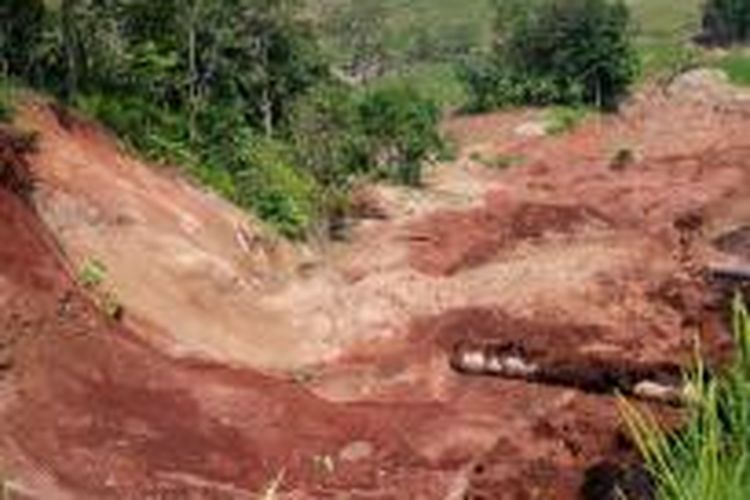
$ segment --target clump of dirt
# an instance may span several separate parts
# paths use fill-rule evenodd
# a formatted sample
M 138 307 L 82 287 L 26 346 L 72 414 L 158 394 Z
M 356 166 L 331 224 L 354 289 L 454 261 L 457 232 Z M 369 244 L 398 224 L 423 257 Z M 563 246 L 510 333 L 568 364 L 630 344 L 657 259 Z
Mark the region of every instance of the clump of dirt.
M 21 196 L 27 196 L 33 186 L 26 154 L 35 150 L 36 144 L 36 138 L 34 134 L 22 132 L 10 126 L 0 126 L 0 185 Z
M 750 263 L 750 224 L 739 227 L 723 234 L 714 239 L 713 243 L 716 248 L 725 253 L 731 255 L 741 258 Z
M 604 461 L 587 470 L 585 475 L 584 484 L 581 490 L 581 500 L 617 500 L 624 498 L 631 500 L 652 500 L 656 498 L 656 490 L 654 482 L 647 470 L 641 464 L 625 464 L 609 461 Z
M 566 498 L 602 499 L 617 498 L 617 487 L 630 493 L 643 493 L 632 498 L 645 500 L 652 491 L 648 475 L 626 465 L 634 463 L 637 456 L 632 445 L 618 426 L 616 412 L 610 411 L 600 399 L 571 399 L 570 403 L 562 406 L 554 417 L 533 420 L 532 433 L 529 437 L 536 445 L 516 445 L 508 439 L 499 439 L 494 447 L 477 461 L 471 473 L 465 498 L 478 499 L 511 498 L 515 499 Z M 609 464 L 605 469 L 601 464 Z
M 586 226 L 606 227 L 608 223 L 606 218 L 593 208 L 583 205 L 568 205 L 528 202 L 514 202 L 497 195 L 489 194 L 484 206 L 473 210 L 436 212 L 417 222 L 409 229 L 411 263 L 417 270 L 430 275 L 451 275 L 460 271 L 480 266 L 496 257 L 498 253 L 526 240 L 536 240 L 550 234 L 568 235 L 579 231 Z

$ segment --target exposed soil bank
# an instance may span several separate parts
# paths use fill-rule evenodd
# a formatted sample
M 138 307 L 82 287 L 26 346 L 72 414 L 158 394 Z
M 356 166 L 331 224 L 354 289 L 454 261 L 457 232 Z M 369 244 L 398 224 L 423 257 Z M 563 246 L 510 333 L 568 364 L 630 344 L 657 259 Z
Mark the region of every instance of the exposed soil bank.
M 539 239 L 549 234 L 568 235 L 582 232 L 587 227 L 604 227 L 608 225 L 606 219 L 594 209 L 583 205 L 555 205 L 544 203 L 514 203 L 493 193 L 482 208 L 465 211 L 439 212 L 415 223 L 411 235 L 411 259 L 416 269 L 429 274 L 448 275 L 484 264 L 500 252 L 526 240 Z
M 410 423 L 434 416 L 435 409 L 429 405 L 411 407 L 402 419 L 393 419 L 400 409 L 355 405 L 333 405 L 320 400 L 292 382 L 275 380 L 248 370 L 234 370 L 205 362 L 177 361 L 155 351 L 122 326 L 106 319 L 72 281 L 48 234 L 30 208 L 4 185 L 0 191 L 0 322 L 2 337 L 2 449 L 9 476 L 24 485 L 21 489 L 35 498 L 250 498 L 281 474 L 284 490 L 301 490 L 301 498 L 327 498 L 337 491 L 369 491 L 388 496 L 399 490 L 425 499 L 433 495 L 427 482 L 410 483 L 406 470 L 429 476 L 432 467 L 404 442 Z M 364 456 L 351 456 L 352 443 L 366 443 Z M 329 469 L 328 460 L 335 461 L 335 470 Z
M 629 383 L 632 373 L 658 378 L 692 362 L 695 337 L 716 365 L 733 347 L 724 330 L 722 306 L 702 279 L 704 266 L 721 258 L 743 259 L 744 235 L 720 236 L 750 223 L 750 146 L 748 104 L 712 82 L 690 76 L 665 92 L 651 91 L 634 99 L 620 115 L 593 119 L 573 133 L 553 138 L 520 136 L 515 130 L 539 115 L 533 111 L 450 120 L 462 148 L 458 162 L 435 169 L 422 192 L 374 186 L 365 205 L 379 208 L 353 232 L 351 242 L 308 253 L 272 241 L 250 217 L 180 178 L 131 158 L 103 130 L 35 102 L 20 113 L 25 125 L 40 132 L 39 149 L 28 159 L 35 183 L 32 209 L 17 196 L 20 175 L 6 176 L 0 193 L 0 389 L 0 458 L 13 487 L 37 498 L 253 498 L 278 479 L 283 498 L 444 499 L 606 498 L 614 484 L 643 493 L 643 475 L 628 465 L 633 458 L 610 392 L 580 390 Z M 451 369 L 453 349 L 468 342 L 523 354 L 571 375 L 563 385 L 467 376 Z M 125 308 L 125 325 L 107 319 L 72 278 L 87 256 L 102 260 Z M 492 171 L 470 159 L 475 148 L 487 155 L 521 155 L 526 161 L 504 172 Z M 633 149 L 633 161 L 612 170 L 612 155 L 624 147 Z M 17 148 L 2 140 L 0 154 L 19 165 Z M 654 405 L 669 420 L 680 417 L 673 407 Z M 600 386 L 601 367 L 620 367 Z

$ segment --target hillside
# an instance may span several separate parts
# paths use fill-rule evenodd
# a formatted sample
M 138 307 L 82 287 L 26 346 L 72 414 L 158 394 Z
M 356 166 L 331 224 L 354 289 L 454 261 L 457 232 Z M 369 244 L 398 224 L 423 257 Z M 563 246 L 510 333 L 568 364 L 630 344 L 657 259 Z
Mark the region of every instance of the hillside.
M 490 44 L 494 12 L 490 0 L 388 0 L 378 3 L 383 8 L 387 21 L 386 45 L 396 60 L 407 59 L 420 43 L 434 47 L 453 42 L 467 51 L 480 49 Z M 675 71 L 687 62 L 686 45 L 699 29 L 701 0 L 687 0 L 676 3 L 668 0 L 626 0 L 632 11 L 636 41 L 643 58 L 643 68 L 646 77 Z M 452 106 L 464 104 L 465 96 L 455 76 L 454 64 L 446 61 L 451 59 L 436 55 L 420 62 L 396 63 L 394 73 L 383 77 L 384 84 L 405 81 L 417 86 L 442 103 Z M 350 4 L 349 0 L 325 0 L 316 4 L 314 17 L 321 19 L 335 15 Z M 332 50 L 340 55 L 348 50 L 347 43 L 337 44 L 332 39 Z
M 628 455 L 616 445 L 621 426 L 612 397 L 569 387 L 469 376 L 451 370 L 452 349 L 467 342 L 511 342 L 531 362 L 570 365 L 572 382 L 606 376 L 608 363 L 635 371 L 690 360 L 692 336 L 699 332 L 710 360 L 724 356 L 720 316 L 705 308 L 706 288 L 692 272 L 712 260 L 732 261 L 711 246 L 715 237 L 742 226 L 750 218 L 745 98 L 701 72 L 678 79 L 668 97 L 645 92 L 619 117 L 591 120 L 570 136 L 529 138 L 516 131 L 541 116 L 534 111 L 455 119 L 445 125 L 461 141 L 459 160 L 436 169 L 423 192 L 381 187 L 371 193 L 388 217 L 361 223 L 351 242 L 303 258 L 290 252 L 282 261 L 248 252 L 235 233 L 242 224 L 252 242 L 255 226 L 229 205 L 125 155 L 96 125 L 74 119 L 62 122 L 46 104 L 35 100 L 24 107 L 20 122 L 40 133 L 39 148 L 26 160 L 36 181 L 33 211 L 5 187 L 0 192 L 5 247 L 0 267 L 9 363 L 4 381 L 2 457 L 10 488 L 38 498 L 129 498 L 142 492 L 181 492 L 201 498 L 250 498 L 278 481 L 279 498 L 324 498 L 342 491 L 410 499 L 524 493 L 532 483 L 540 494 L 574 499 L 583 486 L 583 472 L 605 460 Z M 104 317 L 74 280 L 86 256 L 106 263 L 106 285 L 116 291 L 124 312 L 122 324 Z M 635 149 L 638 160 L 623 171 L 610 169 L 611 148 L 626 143 Z M 476 159 L 511 154 L 524 157 L 523 165 L 499 173 Z M 679 222 L 698 218 L 699 232 Z
M 85 1 L 6 0 L 0 17 L 0 500 L 258 499 L 263 500 L 728 500 L 750 488 L 750 316 L 741 297 L 750 295 L 750 110 L 750 0 L 729 4 L 717 1 L 615 0 L 339 0 Z

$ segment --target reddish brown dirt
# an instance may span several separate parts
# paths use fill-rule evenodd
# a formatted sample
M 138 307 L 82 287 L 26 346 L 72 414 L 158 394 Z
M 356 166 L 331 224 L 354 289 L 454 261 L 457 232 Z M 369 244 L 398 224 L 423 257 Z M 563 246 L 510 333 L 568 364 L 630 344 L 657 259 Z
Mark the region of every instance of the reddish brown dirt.
M 291 498 L 332 498 L 341 491 L 355 498 L 438 498 L 450 487 L 450 479 L 469 461 L 474 450 L 449 447 L 424 454 L 440 442 L 433 433 L 473 428 L 466 423 L 483 415 L 496 437 L 485 444 L 489 450 L 455 490 L 469 492 L 469 498 L 527 498 L 529 494 L 576 496 L 585 466 L 617 449 L 617 410 L 603 399 L 572 393 L 560 395 L 542 386 L 531 391 L 520 383 L 468 384 L 453 376 L 443 403 L 407 403 L 413 396 L 387 404 L 329 404 L 313 396 L 296 384 L 271 379 L 247 370 L 232 370 L 211 364 L 171 359 L 151 349 L 122 326 L 108 322 L 75 287 L 37 220 L 25 204 L 4 189 L 0 191 L 0 236 L 4 242 L 0 270 L 4 290 L 13 291 L 0 310 L 6 346 L 12 346 L 12 370 L 6 375 L 2 425 L 4 457 L 34 498 L 66 498 L 62 492 L 72 492 L 75 498 L 251 498 L 280 473 Z M 450 337 L 461 338 L 467 328 L 481 335 L 497 331 L 497 316 L 478 310 L 416 322 L 422 360 L 434 344 L 438 354 Z M 368 442 L 373 455 L 352 463 L 336 459 L 333 471 L 328 469 L 324 457 L 335 457 L 352 442 Z M 523 434 L 536 445 L 518 450 L 507 440 Z M 533 409 L 543 400 L 557 408 L 552 421 L 549 410 Z M 534 393 L 538 403 L 523 402 Z M 532 413 L 518 413 L 525 405 Z M 594 333 L 581 328 L 583 336 Z
M 40 185 L 33 198 L 44 222 L 4 184 L 0 191 L 0 369 L 0 458 L 12 488 L 42 499 L 169 498 L 255 498 L 278 477 L 283 499 L 353 498 L 404 499 L 571 499 L 597 489 L 605 479 L 584 487 L 585 478 L 610 473 L 591 465 L 632 459 L 614 399 L 566 387 L 463 376 L 450 369 L 449 358 L 455 344 L 468 339 L 513 342 L 547 360 L 603 358 L 632 363 L 687 363 L 696 333 L 712 359 L 721 359 L 730 347 L 721 327 L 720 313 L 700 277 L 700 268 L 712 257 L 714 237 L 750 221 L 750 141 L 745 104 L 721 101 L 694 102 L 676 90 L 674 95 L 639 98 L 620 115 L 592 120 L 570 135 L 555 138 L 519 137 L 515 128 L 536 116 L 534 111 L 453 120 L 446 128 L 457 130 L 464 155 L 453 167 L 436 170 L 424 192 L 378 197 L 378 217 L 356 229 L 352 242 L 333 252 L 333 262 L 307 264 L 283 286 L 266 287 L 278 266 L 237 243 L 238 224 L 254 237 L 255 226 L 234 208 L 124 155 L 99 128 L 58 118 L 37 104 L 23 116 L 41 131 L 40 151 L 31 158 Z M 126 305 L 125 326 L 106 319 L 75 284 L 67 267 L 92 254 L 105 260 Z M 471 147 L 490 153 L 524 155 L 524 164 L 502 173 L 490 172 L 469 160 Z M 165 349 L 134 317 L 169 331 L 170 347 L 188 345 L 193 358 Z M 635 149 L 634 162 L 612 171 L 611 154 L 624 144 Z M 653 407 L 672 421 L 672 409 Z
M 461 270 L 479 266 L 497 255 L 502 249 L 508 249 L 525 240 L 539 239 L 549 234 L 568 235 L 581 232 L 588 226 L 607 226 L 606 219 L 594 209 L 579 205 L 557 205 L 527 202 L 514 203 L 501 196 L 490 194 L 484 207 L 466 211 L 439 212 L 415 223 L 411 232 L 411 259 L 414 267 L 424 273 L 436 275 L 451 275 Z
M 424 373 L 413 379 L 394 384 L 376 397 L 398 404 L 424 397 L 424 393 L 438 390 L 446 411 L 431 424 L 425 423 L 422 428 L 434 426 L 445 432 L 459 432 L 451 412 L 459 412 L 476 420 L 484 420 L 497 426 L 482 452 L 476 453 L 468 464 L 462 462 L 462 452 L 444 464 L 468 467 L 463 498 L 486 499 L 578 498 L 584 486 L 585 470 L 603 460 L 630 462 L 635 456 L 622 426 L 617 407 L 611 398 L 586 394 L 575 390 L 499 379 L 489 380 L 465 377 L 450 373 L 445 362 L 455 344 L 469 339 L 498 341 L 512 339 L 552 362 L 561 358 L 574 359 L 577 355 L 585 365 L 584 347 L 611 334 L 594 325 L 569 324 L 514 318 L 499 310 L 467 309 L 415 320 L 411 326 L 411 333 L 400 345 L 362 347 L 340 362 L 354 370 L 376 366 L 379 370 L 397 372 L 406 359 L 411 366 L 424 366 Z M 651 407 L 666 422 L 676 422 L 677 412 L 667 407 Z M 440 388 L 426 388 L 441 371 L 445 380 Z M 674 360 L 690 358 L 688 345 Z M 435 359 L 444 360 L 436 369 Z
M 0 188 L 0 317 L 3 362 L 2 441 L 4 462 L 32 498 L 144 498 L 252 498 L 281 473 L 285 491 L 305 485 L 299 498 L 325 498 L 337 491 L 369 491 L 388 499 L 397 491 L 411 492 L 414 498 L 431 496 L 427 482 L 410 483 L 406 471 L 428 475 L 433 467 L 412 451 L 403 438 L 413 424 L 436 413 L 434 405 L 414 406 L 400 419 L 385 418 L 399 414 L 398 409 L 327 404 L 293 383 L 274 380 L 247 370 L 233 370 L 207 363 L 171 360 L 137 339 L 129 330 L 106 319 L 75 286 L 44 228 L 27 205 L 5 187 Z M 315 460 L 334 455 L 352 441 L 371 442 L 373 453 L 366 462 L 337 462 L 335 471 L 327 469 Z

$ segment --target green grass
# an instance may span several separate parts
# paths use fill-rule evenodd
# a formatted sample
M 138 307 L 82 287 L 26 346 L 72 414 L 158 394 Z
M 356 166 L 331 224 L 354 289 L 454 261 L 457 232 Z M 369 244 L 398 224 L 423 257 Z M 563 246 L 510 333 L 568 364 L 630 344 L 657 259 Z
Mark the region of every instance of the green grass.
M 750 86 L 750 54 L 739 51 L 735 51 L 718 60 L 717 66 L 725 72 L 732 83 L 743 86 Z
M 422 63 L 400 72 L 387 75 L 373 84 L 377 86 L 387 86 L 400 83 L 408 84 L 419 90 L 424 97 L 431 99 L 443 108 L 453 108 L 460 107 L 466 100 L 465 90 L 456 76 L 454 68 L 450 63 Z
M 14 101 L 14 90 L 12 84 L 5 79 L 0 77 L 0 122 L 10 122 L 13 116 L 14 112 L 13 99 Z
M 622 402 L 623 415 L 656 483 L 659 500 L 745 500 L 750 493 L 750 319 L 746 308 L 738 297 L 734 306 L 733 326 L 737 349 L 736 360 L 727 370 L 708 380 L 701 364 L 688 378 L 689 395 L 688 402 L 688 424 L 678 431 L 665 431 L 651 414 L 636 410 L 630 403 Z
M 425 33 L 439 36 L 449 36 L 463 30 L 478 45 L 489 42 L 493 9 L 490 0 L 380 0 L 387 12 L 387 43 L 389 48 L 396 51 L 404 51 L 413 41 L 416 33 Z M 322 15 L 327 10 L 334 10 L 357 0 L 320 0 L 312 5 L 313 15 Z
M 545 115 L 545 130 L 548 135 L 561 135 L 572 131 L 580 125 L 593 110 L 585 107 L 572 107 L 561 106 L 549 108 Z
M 659 42 L 682 40 L 686 41 L 700 29 L 700 13 L 703 0 L 626 0 L 629 6 L 638 31 L 638 36 L 641 40 Z
M 79 272 L 79 281 L 83 287 L 90 289 L 98 287 L 105 281 L 107 274 L 106 266 L 100 261 L 94 258 L 87 258 L 84 262 Z
M 478 152 L 475 152 L 470 155 L 471 160 L 493 170 L 504 170 L 525 163 L 526 159 L 523 155 L 513 154 L 498 154 L 487 157 Z
M 692 63 L 696 54 L 690 47 L 691 38 L 700 31 L 700 25 L 702 0 L 628 0 L 627 2 L 631 9 L 637 32 L 636 44 L 641 55 L 643 68 L 643 77 L 647 78 L 665 73 L 670 75 L 680 71 Z

